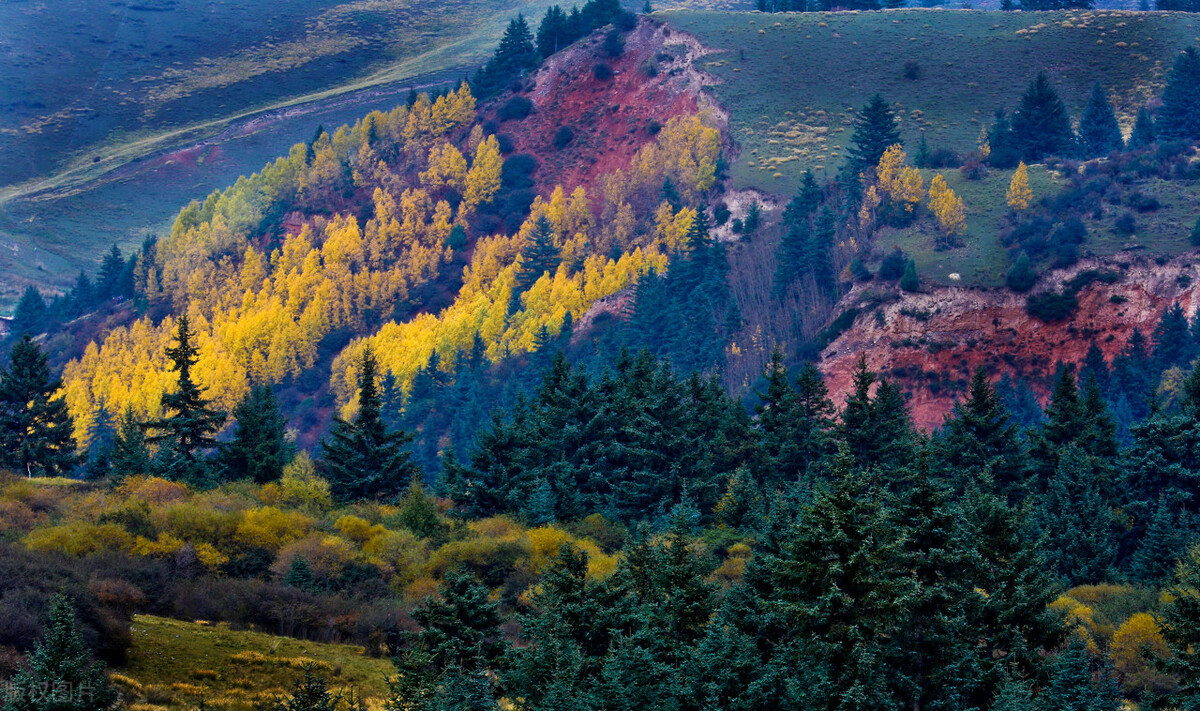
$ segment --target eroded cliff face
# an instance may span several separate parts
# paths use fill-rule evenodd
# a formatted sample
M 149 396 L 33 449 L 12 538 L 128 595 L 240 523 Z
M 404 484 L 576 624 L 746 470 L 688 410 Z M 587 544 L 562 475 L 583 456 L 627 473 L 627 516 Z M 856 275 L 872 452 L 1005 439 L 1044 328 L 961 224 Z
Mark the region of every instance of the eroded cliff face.
M 1116 273 L 1115 283 L 1093 282 L 1078 292 L 1079 307 L 1073 317 L 1048 324 L 1030 316 L 1025 310 L 1026 296 L 1003 290 L 941 288 L 918 294 L 900 294 L 899 299 L 872 308 L 872 294 L 881 294 L 881 286 L 869 283 L 855 288 L 843 301 L 840 309 L 858 306 L 862 311 L 852 326 L 823 351 L 820 366 L 836 404 L 842 405 L 851 388 L 851 374 L 861 354 L 870 368 L 900 382 L 909 391 L 912 416 L 919 428 L 931 429 L 940 425 L 977 367 L 983 366 L 996 379 L 1006 372 L 1027 379 L 1044 398 L 1057 362 L 1080 363 L 1094 340 L 1109 360 L 1124 347 L 1136 327 L 1151 336 L 1165 308 L 1177 300 L 1191 319 L 1200 305 L 1200 269 L 1191 256 L 1163 264 L 1134 257 L 1118 257 L 1089 261 L 1044 276 L 1034 292 L 1049 290 L 1089 269 Z

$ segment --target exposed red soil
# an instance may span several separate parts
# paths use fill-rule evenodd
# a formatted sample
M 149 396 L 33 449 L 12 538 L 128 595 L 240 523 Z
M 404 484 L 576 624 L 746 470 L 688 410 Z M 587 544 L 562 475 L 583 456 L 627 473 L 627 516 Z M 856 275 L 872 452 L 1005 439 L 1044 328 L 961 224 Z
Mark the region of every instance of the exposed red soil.
M 1110 360 L 1123 348 L 1136 327 L 1150 337 L 1166 307 L 1178 301 L 1191 318 L 1200 306 L 1200 272 L 1191 258 L 1185 258 L 1163 266 L 1133 261 L 1083 264 L 1048 277 L 1044 282 L 1057 284 L 1087 268 L 1110 268 L 1121 275 L 1114 284 L 1093 283 L 1078 294 L 1079 308 L 1073 319 L 1045 324 L 1025 312 L 1026 297 L 1004 290 L 988 291 L 946 287 L 926 294 L 909 294 L 881 308 L 882 322 L 868 309 L 823 352 L 820 366 L 835 402 L 842 405 L 851 388 L 851 374 L 862 353 L 870 368 L 900 382 L 911 393 L 910 408 L 917 427 L 932 429 L 940 426 L 961 393 L 945 386 L 953 380 L 963 384 L 980 365 L 996 378 L 1007 372 L 1025 378 L 1044 399 L 1056 362 L 1081 363 L 1093 339 Z M 937 374 L 942 386 L 936 394 L 928 386 L 931 374 Z M 863 293 L 852 293 L 847 303 L 858 303 Z
M 580 185 L 588 186 L 600 175 L 627 166 L 639 147 L 653 140 L 651 122 L 665 123 L 673 117 L 695 113 L 699 106 L 699 86 L 689 62 L 683 57 L 673 59 L 662 53 L 672 31 L 643 19 L 635 29 L 623 35 L 625 50 L 619 58 L 608 58 L 603 51 L 603 33 L 597 33 L 552 56 L 534 76 L 533 85 L 523 94 L 534 103 L 534 112 L 525 119 L 502 122 L 497 132 L 512 137 L 517 151 L 533 155 L 541 164 L 537 174 L 539 193 L 546 194 L 559 184 L 569 191 Z M 555 149 L 553 142 L 557 130 L 568 125 L 574 132 L 574 138 L 564 149 Z M 613 77 L 605 80 L 595 78 L 593 68 L 603 61 L 613 69 Z M 656 66 L 657 76 L 649 76 L 642 67 Z M 496 102 L 497 109 L 505 101 Z

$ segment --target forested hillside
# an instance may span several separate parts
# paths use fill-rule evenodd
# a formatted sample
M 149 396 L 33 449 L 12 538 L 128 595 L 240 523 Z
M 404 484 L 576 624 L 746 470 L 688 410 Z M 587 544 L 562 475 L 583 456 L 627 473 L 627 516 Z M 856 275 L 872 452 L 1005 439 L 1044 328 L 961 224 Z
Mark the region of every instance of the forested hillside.
M 1200 507 L 1200 272 L 1200 53 L 1188 46 L 1193 19 L 1182 13 L 899 11 L 675 13 L 595 0 L 512 19 L 490 59 L 467 77 L 336 128 L 322 128 L 259 171 L 180 209 L 169 232 L 129 253 L 117 246 L 57 298 L 28 287 L 9 327 L 0 374 L 0 678 L 9 684 L 2 711 L 219 708 L 280 711 L 754 709 L 1051 711 L 1184 710 L 1200 705 Z M 788 57 L 834 42 L 847 61 L 798 75 Z M 1012 54 L 983 90 L 958 67 L 928 64 L 955 49 L 964 68 Z

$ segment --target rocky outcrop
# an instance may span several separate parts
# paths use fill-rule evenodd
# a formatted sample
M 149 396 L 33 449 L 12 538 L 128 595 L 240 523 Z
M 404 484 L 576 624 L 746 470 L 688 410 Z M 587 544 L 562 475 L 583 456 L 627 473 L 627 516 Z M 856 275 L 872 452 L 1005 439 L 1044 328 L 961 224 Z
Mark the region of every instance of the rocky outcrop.
M 1091 260 L 1046 276 L 1038 287 L 1042 292 L 1091 269 L 1116 274 L 1114 283 L 1093 282 L 1078 292 L 1079 307 L 1072 318 L 1047 324 L 1026 313 L 1026 297 L 1007 290 L 985 290 L 949 287 L 918 294 L 885 293 L 870 284 L 856 288 L 843 302 L 844 308 L 859 307 L 860 313 L 853 325 L 824 350 L 820 365 L 835 401 L 842 404 L 851 387 L 851 372 L 862 354 L 871 368 L 901 382 L 911 394 L 910 405 L 915 422 L 926 430 L 939 426 L 976 368 L 983 366 L 995 378 L 1007 372 L 1026 379 L 1044 396 L 1057 362 L 1076 363 L 1082 361 L 1091 342 L 1095 341 L 1109 359 L 1122 349 L 1136 327 L 1151 336 L 1165 308 L 1177 300 L 1191 318 L 1199 307 L 1200 267 L 1189 257 L 1162 264 L 1132 259 Z

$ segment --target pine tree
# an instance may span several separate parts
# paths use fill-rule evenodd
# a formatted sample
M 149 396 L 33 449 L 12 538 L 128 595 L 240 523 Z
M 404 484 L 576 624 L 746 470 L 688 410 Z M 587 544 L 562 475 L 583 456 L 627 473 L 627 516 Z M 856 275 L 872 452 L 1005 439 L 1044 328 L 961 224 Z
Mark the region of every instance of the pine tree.
M 317 674 L 314 666 L 306 665 L 303 669 L 303 677 L 295 681 L 290 696 L 277 699 L 270 711 L 340 711 L 342 696 L 329 692 L 327 683 L 324 678 Z
M 1024 160 L 1037 161 L 1049 155 L 1064 155 L 1070 151 L 1074 138 L 1066 108 L 1045 74 L 1041 72 L 1024 93 L 1019 108 L 1012 121 L 1013 136 Z
M 66 596 L 60 593 L 51 599 L 43 637 L 26 661 L 26 666 L 10 680 L 5 711 L 105 711 L 115 707 L 119 699 L 117 691 L 110 686 L 103 665 L 95 661 L 79 633 L 74 606 Z
M 546 215 L 541 215 L 536 221 L 527 246 L 521 251 L 521 267 L 517 274 L 514 294 L 524 292 L 546 273 L 553 275 L 560 261 L 560 252 L 554 242 L 554 230 Z
M 1128 150 L 1133 150 L 1145 147 L 1151 145 L 1156 142 L 1156 134 L 1153 120 L 1150 111 L 1143 106 L 1138 112 L 1132 132 L 1127 145 Z
M 561 7 L 554 5 L 547 10 L 539 26 L 537 33 L 537 48 L 541 58 L 547 58 L 573 41 L 574 37 L 570 30 L 568 17 Z
M 1178 690 L 1169 697 L 1171 705 L 1177 708 L 1190 710 L 1200 708 L 1200 548 L 1193 547 L 1186 554 L 1176 570 L 1172 585 L 1166 589 L 1164 598 L 1168 600 L 1158 615 L 1160 630 L 1170 652 L 1169 656 L 1156 658 L 1155 665 L 1162 672 L 1173 675 L 1178 682 Z
M 279 479 L 285 466 L 290 462 L 294 453 L 294 448 L 287 438 L 285 418 L 280 411 L 277 400 L 270 386 L 260 385 L 252 388 L 234 410 L 236 429 L 232 440 L 222 446 L 216 462 L 225 479 L 248 478 L 258 483 L 265 483 Z
M 1175 570 L 1180 557 L 1185 553 L 1185 535 L 1182 527 L 1165 499 L 1160 497 L 1154 509 L 1153 516 L 1148 524 L 1136 550 L 1129 560 L 1129 574 L 1131 579 L 1138 583 L 1152 587 L 1158 587 L 1168 580 Z
M 890 106 L 880 94 L 875 94 L 858 114 L 852 141 L 849 166 L 855 174 L 876 166 L 883 154 L 890 146 L 902 143 L 894 114 Z
M 35 335 L 47 331 L 47 321 L 48 311 L 47 306 L 40 292 L 31 285 L 26 287 L 17 305 L 11 324 L 11 336 L 19 338 L 24 335 Z
M 390 431 L 382 419 L 376 378 L 376 358 L 368 347 L 363 351 L 358 382 L 358 412 L 351 421 L 336 417 L 328 438 L 323 443 L 323 465 L 335 496 L 346 501 L 390 495 L 396 493 L 419 472 L 411 460 L 411 453 L 405 449 L 413 435 L 403 431 Z
M 1171 71 L 1168 75 L 1162 98 L 1162 105 L 1159 109 L 1155 123 L 1155 132 L 1160 139 L 1196 141 L 1200 140 L 1200 55 L 1194 47 L 1188 47 L 1185 51 L 1178 55 Z
M 1188 366 L 1195 355 L 1196 345 L 1191 337 L 1190 326 L 1187 317 L 1180 304 L 1176 302 L 1165 309 L 1153 334 L 1153 356 L 1156 368 L 1160 371 L 1176 366 Z
M 483 672 L 491 668 L 504 652 L 503 636 L 500 629 L 501 620 L 496 603 L 489 600 L 489 591 L 468 572 L 461 569 L 448 571 L 440 587 L 440 598 L 429 597 L 417 606 L 411 615 L 421 629 L 408 634 L 406 642 L 409 649 L 421 649 L 427 656 L 427 667 L 435 676 L 451 669 L 458 669 L 468 672 Z
M 0 466 L 12 468 L 29 476 L 54 476 L 70 473 L 79 462 L 72 433 L 73 423 L 65 402 L 55 397 L 61 388 L 61 381 L 52 379 L 46 356 L 30 336 L 26 335 L 11 348 L 9 369 L 0 369 Z
M 1088 158 L 1104 156 L 1123 148 L 1123 139 L 1119 125 L 1106 92 L 1098 82 L 1094 86 L 1088 103 L 1080 119 L 1079 136 L 1083 157 Z
M 159 431 L 148 440 L 159 443 L 173 451 L 189 462 L 198 463 L 197 454 L 216 445 L 214 434 L 223 426 L 226 414 L 211 408 L 193 379 L 191 371 L 198 359 L 198 350 L 193 341 L 194 335 L 191 330 L 188 315 L 179 317 L 176 335 L 176 345 L 167 349 L 166 353 L 172 364 L 172 370 L 178 373 L 176 391 L 162 395 L 162 409 L 169 413 L 167 417 L 146 423 L 146 428 Z
M 117 433 L 114 438 L 112 454 L 110 456 L 110 471 L 112 476 L 119 480 L 129 476 L 139 476 L 149 474 L 151 465 L 150 453 L 146 445 L 145 427 L 136 418 L 131 409 L 127 408 L 122 416 Z

